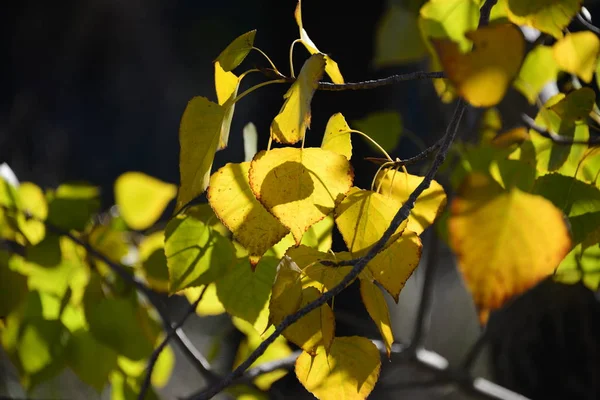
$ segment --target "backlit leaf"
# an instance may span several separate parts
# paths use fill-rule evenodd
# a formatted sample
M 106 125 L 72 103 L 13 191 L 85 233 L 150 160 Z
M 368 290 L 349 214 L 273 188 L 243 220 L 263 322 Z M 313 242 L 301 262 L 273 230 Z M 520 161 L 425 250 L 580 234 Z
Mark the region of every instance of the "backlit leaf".
M 259 152 L 252 162 L 249 174 L 250 185 L 257 199 L 285 226 L 290 230 L 297 244 L 300 244 L 303 234 L 310 226 L 319 221 L 332 212 L 335 206 L 341 201 L 344 194 L 350 189 L 353 178 L 352 168 L 345 157 L 336 153 L 318 148 L 283 148 L 273 149 L 268 152 Z
M 108 383 L 110 372 L 117 367 L 117 353 L 111 348 L 103 344 L 94 338 L 88 330 L 80 329 L 73 333 L 67 349 L 67 362 L 69 366 L 81 380 L 94 388 L 99 394 Z
M 225 108 L 202 97 L 194 97 L 188 103 L 182 117 L 179 131 L 180 153 L 180 184 L 175 211 L 180 211 L 186 204 L 202 193 L 207 188 L 214 156 L 219 144 L 222 124 L 225 114 Z
M 433 223 L 443 210 L 446 204 L 446 195 L 442 186 L 434 180 L 428 188 L 418 198 L 408 218 L 408 223 L 406 228 L 410 231 L 420 234 L 429 226 Z M 409 196 L 423 180 L 423 177 L 403 173 L 405 172 L 386 169 L 376 177 L 375 184 L 381 194 L 388 196 L 396 201 L 395 210 L 399 209 L 401 205 L 407 201 Z
M 218 298 L 216 290 L 216 284 L 212 283 L 207 287 L 201 300 L 196 309 L 196 313 L 200 316 L 204 316 L 219 315 L 225 313 L 225 309 Z M 186 288 L 183 293 L 191 304 L 195 302 L 202 291 L 203 287 Z
M 224 71 L 220 63 L 217 60 L 214 64 L 215 72 L 215 82 L 218 104 L 224 106 L 225 110 L 225 113 L 221 127 L 220 140 L 218 150 L 224 149 L 227 145 L 233 116 L 235 108 L 233 101 L 237 95 L 241 80 L 234 73 Z
M 169 292 L 169 271 L 167 265 L 167 261 L 164 250 L 165 236 L 164 231 L 157 231 L 144 238 L 139 246 L 139 257 L 142 270 L 149 286 L 153 289 L 160 292 Z
M 177 190 L 176 186 L 165 182 L 140 172 L 126 172 L 118 177 L 114 185 L 115 195 L 115 200 L 121 215 L 129 227 L 136 230 L 142 230 L 148 228 L 155 223 L 162 214 L 168 203 L 176 196 Z
M 387 151 L 391 151 L 395 149 L 399 143 L 402 130 L 402 120 L 398 112 L 392 111 L 377 111 L 369 114 L 363 119 L 352 121 L 353 125 L 359 130 L 365 133 Z M 376 152 L 380 151 L 373 143 L 367 141 L 368 145 Z
M 558 38 L 562 38 L 562 30 L 567 27 L 571 20 L 579 11 L 581 4 L 581 0 L 563 0 L 559 1 L 545 0 L 507 0 L 508 17 L 514 23 L 518 25 L 526 25 L 537 29 Z
M 557 64 L 561 69 L 577 76 L 587 83 L 591 82 L 596 66 L 600 49 L 600 41 L 594 32 L 586 31 L 568 34 L 553 45 L 553 54 Z
M 418 25 L 418 13 L 407 9 L 400 5 L 390 4 L 386 11 L 378 22 L 376 34 L 376 46 L 374 63 L 379 68 L 418 61 L 423 59 L 427 54 L 427 49 L 422 39 Z
M 585 182 L 594 184 L 600 189 L 600 147 L 595 147 L 589 149 L 585 151 L 584 155 L 580 161 L 577 170 L 576 178 Z
M 280 261 L 277 267 L 277 273 L 273 287 L 269 307 L 270 312 L 269 317 L 271 323 L 277 325 L 288 315 L 292 314 L 299 308 L 302 301 L 302 288 L 301 279 L 302 271 L 290 256 L 284 256 Z
M 321 148 L 325 150 L 329 150 L 335 152 L 344 156 L 345 156 L 349 161 L 352 155 L 352 147 L 350 133 L 350 129 L 344 117 L 341 113 L 336 113 L 330 117 L 326 127 L 324 136 L 322 141 Z
M 298 247 L 290 248 L 286 253 L 302 271 L 301 282 L 302 288 L 310 287 L 314 287 L 323 293 L 330 290 L 339 284 L 347 274 L 351 271 L 352 267 L 348 266 L 338 267 L 325 266 L 319 262 L 325 260 L 331 261 L 348 260 L 351 258 L 349 253 L 337 253 L 335 254 L 322 252 L 308 246 L 302 245 Z
M 334 83 L 340 84 L 344 83 L 343 77 L 336 62 L 332 58 L 325 54 L 321 53 L 314 43 L 309 37 L 306 31 L 303 27 L 301 12 L 301 0 L 299 0 L 294 15 L 299 28 L 300 34 L 300 39 L 303 44 L 309 52 L 309 53 L 313 55 L 318 53 L 323 55 L 326 62 L 325 71 L 329 76 Z
M 328 352 L 323 347 L 319 347 L 315 356 L 311 356 L 309 353 L 303 352 L 296 361 L 295 370 L 298 379 L 307 390 L 320 399 L 365 399 L 372 391 L 378 379 L 381 365 L 379 352 L 376 346 L 366 338 L 355 336 L 351 337 L 339 337 L 335 338 Z
M 284 96 L 285 101 L 279 113 L 274 119 L 271 125 L 271 137 L 276 141 L 280 143 L 291 144 L 298 142 L 304 137 L 306 130 L 310 125 L 311 117 L 311 103 L 313 95 L 323 74 L 325 63 L 325 57 L 321 54 L 314 54 L 305 62 L 296 80 Z
M 230 71 L 240 65 L 252 49 L 256 33 L 256 30 L 252 30 L 238 37 L 223 50 L 215 61 L 219 62 L 224 71 Z
M 234 249 L 230 241 L 206 223 L 197 219 L 191 215 L 180 215 L 169 221 L 165 231 L 165 251 L 170 279 L 170 291 L 173 293 L 186 288 L 214 282 L 218 277 L 223 275 L 234 260 Z
M 480 28 L 475 31 L 467 32 L 465 36 L 473 41 L 473 50 L 465 54 L 461 52 L 458 43 L 445 39 L 434 39 L 433 43 L 437 51 L 440 61 L 450 80 L 456 88 L 459 94 L 476 107 L 487 107 L 495 105 L 501 101 L 513 80 L 518 73 L 524 57 L 525 41 L 520 30 L 512 24 L 499 24 Z
M 483 175 L 472 175 L 467 178 L 451 206 L 451 216 L 449 221 L 450 243 L 458 257 L 460 270 L 472 295 L 480 314 L 480 320 L 485 324 L 490 311 L 503 305 L 508 299 L 525 291 L 552 273 L 566 254 L 570 250 L 571 242 L 561 211 L 550 202 L 542 197 L 525 193 L 515 188 L 505 192 Z
M 320 221 L 310 226 L 302 237 L 301 244 L 311 247 L 323 252 L 326 252 L 330 250 L 332 245 L 332 231 L 334 223 L 333 216 L 330 214 Z M 272 255 L 279 259 L 283 257 L 288 249 L 296 245 L 295 241 L 291 233 L 290 233 L 283 238 L 283 239 L 270 249 L 266 254 Z
M 368 279 L 360 279 L 360 290 L 361 298 L 369 314 L 377 326 L 379 330 L 386 348 L 388 357 L 389 358 L 391 354 L 391 349 L 394 339 L 391 327 L 390 317 L 388 307 L 382 292 L 376 285 L 374 282 Z
M 214 173 L 211 177 L 207 195 L 209 202 L 215 213 L 226 227 L 233 233 L 233 237 L 248 250 L 252 256 L 261 256 L 271 247 L 280 241 L 289 231 L 286 227 L 281 224 L 273 215 L 268 212 L 256 198 L 248 182 L 248 175 L 250 167 L 250 161 L 238 164 L 229 163 Z
M 538 45 L 531 50 L 527 55 L 517 78 L 514 83 L 514 87 L 522 93 L 527 99 L 530 104 L 535 104 L 538 95 L 548 82 L 556 81 L 559 70 L 559 68 L 554 58 L 553 52 L 553 48 L 548 46 Z
M 46 231 L 46 227 L 42 221 L 45 220 L 48 214 L 48 205 L 43 192 L 37 185 L 29 182 L 22 182 L 17 189 L 20 202 L 20 209 L 26 211 L 31 214 L 34 218 L 27 218 L 22 214 L 17 215 L 17 219 L 20 231 L 26 237 L 28 242 L 33 245 L 37 244 L 44 238 Z
M 73 229 L 81 231 L 100 207 L 100 193 L 98 188 L 84 183 L 66 183 L 60 185 L 56 190 L 47 194 L 49 206 L 48 217 L 48 222 L 61 228 L 68 230 Z
M 557 103 L 550 107 L 551 110 L 558 114 L 561 119 L 570 122 L 574 122 L 583 120 L 588 117 L 595 104 L 595 93 L 593 89 L 587 87 L 583 87 L 570 93 L 564 98 Z
M 13 270 L 10 266 L 11 262 L 11 258 L 14 259 L 19 256 L 8 254 L 5 250 L 0 250 L 0 319 L 4 318 L 21 304 L 26 299 L 28 290 L 27 282 L 27 278 L 23 275 Z
M 558 267 L 555 277 L 559 281 L 567 283 L 573 283 L 582 280 L 585 285 L 592 291 L 597 291 L 600 286 L 600 244 L 596 244 L 592 246 L 585 248 L 583 244 L 579 244 L 565 257 Z

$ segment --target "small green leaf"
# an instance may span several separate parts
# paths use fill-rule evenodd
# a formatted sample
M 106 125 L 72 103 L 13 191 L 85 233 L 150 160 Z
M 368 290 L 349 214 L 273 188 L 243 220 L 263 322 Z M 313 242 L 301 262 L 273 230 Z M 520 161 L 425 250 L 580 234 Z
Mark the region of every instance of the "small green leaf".
M 387 151 L 393 151 L 399 143 L 402 130 L 402 120 L 398 112 L 392 111 L 377 111 L 369 114 L 363 119 L 352 121 L 352 125 L 357 129 L 365 133 Z M 366 142 L 374 151 L 379 152 L 378 148 L 369 141 Z

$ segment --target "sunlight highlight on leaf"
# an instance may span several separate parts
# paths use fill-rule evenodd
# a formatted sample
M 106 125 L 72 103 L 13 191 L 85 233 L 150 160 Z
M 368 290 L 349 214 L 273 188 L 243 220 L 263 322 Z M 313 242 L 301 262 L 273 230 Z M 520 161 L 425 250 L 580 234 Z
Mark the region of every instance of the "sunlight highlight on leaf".
M 223 106 L 225 108 L 225 112 L 221 128 L 219 145 L 217 151 L 227 147 L 230 130 L 235 107 L 233 101 L 237 95 L 241 79 L 231 72 L 225 72 L 218 61 L 214 62 L 215 74 L 215 84 L 218 101 L 218 104 Z
M 553 52 L 553 48 L 549 46 L 538 45 L 531 50 L 527 55 L 517 78 L 514 83 L 514 87 L 522 93 L 527 99 L 530 104 L 535 104 L 538 95 L 545 85 L 557 79 L 559 68 L 554 58 Z
M 514 23 L 518 25 L 526 25 L 547 33 L 557 38 L 562 38 L 562 31 L 579 11 L 581 4 L 581 0 L 562 0 L 558 1 L 546 0 L 507 0 L 508 17 Z
M 323 74 L 325 63 L 324 55 L 319 54 L 314 54 L 305 62 L 296 80 L 284 96 L 285 101 L 279 113 L 274 119 L 271 125 L 271 138 L 280 143 L 293 144 L 303 139 L 311 120 L 311 103 L 313 95 Z
M 555 43 L 553 47 L 553 54 L 557 64 L 561 69 L 577 76 L 587 83 L 591 82 L 598 60 L 598 56 L 600 52 L 600 41 L 594 32 L 587 31 L 583 31 L 569 34 Z

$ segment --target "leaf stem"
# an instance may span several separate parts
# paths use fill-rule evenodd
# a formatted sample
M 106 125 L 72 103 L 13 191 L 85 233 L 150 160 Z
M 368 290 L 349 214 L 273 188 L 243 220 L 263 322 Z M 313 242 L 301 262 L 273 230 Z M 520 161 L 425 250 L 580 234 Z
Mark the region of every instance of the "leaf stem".
M 293 50 L 296 43 L 301 42 L 301 39 L 296 39 L 291 43 L 289 53 L 290 73 L 291 78 L 295 79 L 295 73 L 293 63 Z
M 260 48 L 253 46 L 252 49 L 258 52 L 264 56 L 271 66 L 276 72 L 279 72 L 275 65 L 265 52 L 260 49 Z
M 369 136 L 363 132 L 358 130 L 350 129 L 351 130 L 346 130 L 339 133 L 339 134 L 348 133 L 353 133 L 361 135 L 363 137 L 369 141 L 375 146 L 376 146 L 381 153 L 385 155 L 385 157 L 390 161 L 388 162 L 393 162 L 393 160 L 387 152 L 373 139 Z
M 233 100 L 231 104 L 232 105 L 236 103 L 243 98 L 254 91 L 262 87 L 275 83 L 284 83 L 287 81 L 279 79 L 281 80 L 273 80 L 262 82 L 256 85 L 251 87 L 243 92 L 234 99 Z

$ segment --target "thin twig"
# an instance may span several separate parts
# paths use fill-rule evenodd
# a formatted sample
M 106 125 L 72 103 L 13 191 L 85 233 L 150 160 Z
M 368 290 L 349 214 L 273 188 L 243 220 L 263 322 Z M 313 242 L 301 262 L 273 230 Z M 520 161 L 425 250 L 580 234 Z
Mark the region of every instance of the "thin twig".
M 150 387 L 152 374 L 155 365 L 161 353 L 167 345 L 170 339 L 171 339 L 177 334 L 177 330 L 181 329 L 184 324 L 191 315 L 195 313 L 199 303 L 202 299 L 208 286 L 204 286 L 196 300 L 191 304 L 189 306 L 183 317 L 175 324 L 172 327 L 167 333 L 165 338 L 153 352 L 148 362 L 145 378 L 140 389 L 138 396 L 138 400 L 144 400 L 147 392 Z
M 543 136 L 551 140 L 555 143 L 561 145 L 581 145 L 596 146 L 600 145 L 600 136 L 593 136 L 586 140 L 576 140 L 573 138 L 559 135 L 553 132 L 546 128 L 540 126 L 536 124 L 533 118 L 526 114 L 522 114 L 522 121 L 528 128 L 533 130 Z
M 431 146 L 427 148 L 420 153 L 415 156 L 405 159 L 397 159 L 391 163 L 386 159 L 371 157 L 366 157 L 365 159 L 373 162 L 380 165 L 389 164 L 390 168 L 399 168 L 403 166 L 408 166 L 414 164 L 423 160 L 427 158 L 437 150 L 441 144 L 442 140 L 441 139 Z

